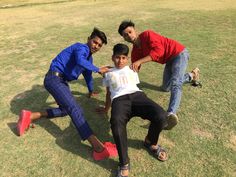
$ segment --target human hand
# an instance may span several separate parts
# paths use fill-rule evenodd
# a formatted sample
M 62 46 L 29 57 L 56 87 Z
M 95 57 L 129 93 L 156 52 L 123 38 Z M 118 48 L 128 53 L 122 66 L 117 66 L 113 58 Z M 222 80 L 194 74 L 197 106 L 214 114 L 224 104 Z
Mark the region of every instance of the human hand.
M 106 114 L 108 111 L 105 106 L 101 105 L 94 110 L 99 114 Z
M 96 97 L 97 97 L 99 93 L 96 91 L 91 91 L 93 92 L 89 92 L 88 95 L 89 98 Z
M 131 69 L 136 72 L 139 72 L 139 70 L 141 66 L 141 62 L 139 61 L 135 61 L 137 62 L 132 63 L 130 66 Z
M 103 74 L 109 71 L 109 69 L 114 68 L 110 66 L 104 66 L 99 68 L 99 73 L 102 74 Z

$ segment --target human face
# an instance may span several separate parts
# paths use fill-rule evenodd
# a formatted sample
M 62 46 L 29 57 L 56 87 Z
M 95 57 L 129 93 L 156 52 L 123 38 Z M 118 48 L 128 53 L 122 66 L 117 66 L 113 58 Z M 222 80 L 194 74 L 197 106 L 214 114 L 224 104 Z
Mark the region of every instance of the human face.
M 134 44 L 137 39 L 137 34 L 134 28 L 135 27 L 130 26 L 128 27 L 127 28 L 123 30 L 122 35 L 125 41 L 129 42 Z
M 124 55 L 113 55 L 112 57 L 112 61 L 113 61 L 116 68 L 121 69 L 127 65 L 128 63 L 128 56 Z
M 103 45 L 103 43 L 101 39 L 99 37 L 95 36 L 96 37 L 90 38 L 88 40 L 88 45 L 92 54 L 93 54 L 100 50 L 100 49 Z

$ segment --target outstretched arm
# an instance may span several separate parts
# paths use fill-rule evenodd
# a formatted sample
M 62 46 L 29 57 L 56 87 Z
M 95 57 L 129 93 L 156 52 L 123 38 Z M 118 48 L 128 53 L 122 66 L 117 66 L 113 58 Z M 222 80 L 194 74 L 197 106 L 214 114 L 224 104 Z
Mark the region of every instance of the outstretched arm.
M 98 73 L 103 74 L 107 73 L 107 71 L 108 73 L 111 68 L 114 68 L 108 65 L 106 66 L 104 66 L 100 67 Z

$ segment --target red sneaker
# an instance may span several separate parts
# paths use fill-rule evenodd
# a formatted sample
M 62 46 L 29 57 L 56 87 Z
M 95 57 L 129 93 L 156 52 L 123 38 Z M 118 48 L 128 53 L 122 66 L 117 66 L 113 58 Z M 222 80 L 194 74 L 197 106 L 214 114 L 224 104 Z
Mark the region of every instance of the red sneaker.
M 116 157 L 118 156 L 118 152 L 115 144 L 114 144 L 110 142 L 105 142 L 104 145 L 104 150 L 102 152 L 98 152 L 94 151 L 93 154 L 94 161 L 95 160 L 101 160 L 111 157 Z
M 105 147 L 103 151 L 101 152 L 99 152 L 93 151 L 93 156 L 94 160 L 98 160 L 96 161 L 101 160 L 108 158 L 109 158 L 109 153 L 106 147 Z
M 30 116 L 31 116 L 31 112 L 27 110 L 22 110 L 20 115 L 19 118 L 17 125 L 17 131 L 19 136 L 23 135 L 26 129 L 28 129 L 30 125 L 31 121 Z
M 118 152 L 116 146 L 117 145 L 110 142 L 105 142 L 104 145 L 107 150 L 109 153 L 109 157 L 117 157 L 118 156 Z

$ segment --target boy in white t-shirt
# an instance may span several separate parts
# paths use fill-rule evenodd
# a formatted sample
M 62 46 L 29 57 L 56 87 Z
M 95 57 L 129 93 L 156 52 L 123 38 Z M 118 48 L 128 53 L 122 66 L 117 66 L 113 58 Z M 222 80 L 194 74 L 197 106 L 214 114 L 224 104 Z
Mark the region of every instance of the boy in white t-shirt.
M 163 161 L 167 160 L 167 153 L 162 147 L 157 144 L 160 132 L 167 126 L 166 118 L 167 112 L 161 107 L 156 103 L 147 97 L 137 86 L 139 82 L 138 74 L 132 70 L 127 66 L 128 62 L 128 57 L 129 49 L 127 45 L 121 44 L 116 44 L 113 49 L 112 61 L 114 62 L 115 67 L 105 74 L 103 81 L 103 85 L 107 87 L 106 102 L 104 107 L 101 107 L 96 111 L 105 113 L 108 112 L 111 106 L 111 118 L 110 120 L 113 137 L 116 144 L 119 156 L 119 165 L 118 170 L 117 177 L 121 177 L 128 176 L 129 170 L 130 169 L 129 162 L 127 142 L 127 132 L 126 127 L 129 120 L 133 117 L 140 117 L 143 119 L 147 119 L 151 121 L 148 131 L 148 133 L 144 141 L 144 145 L 158 160 Z

